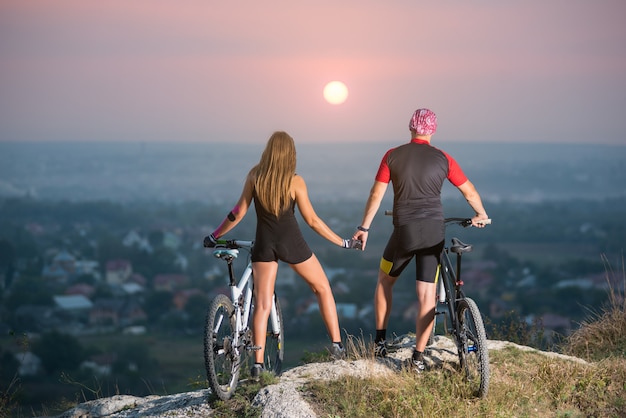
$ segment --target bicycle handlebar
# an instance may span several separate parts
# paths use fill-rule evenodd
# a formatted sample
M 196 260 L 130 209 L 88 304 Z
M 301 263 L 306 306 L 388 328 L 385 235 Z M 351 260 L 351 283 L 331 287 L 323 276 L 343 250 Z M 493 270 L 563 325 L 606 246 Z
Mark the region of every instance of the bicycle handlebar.
M 446 226 L 451 224 L 455 224 L 459 225 L 463 227 L 468 227 L 472 226 L 472 223 L 471 218 L 444 218 L 444 223 Z
M 209 236 L 204 238 L 203 244 L 205 248 L 225 247 L 231 249 L 236 249 L 245 248 L 250 249 L 253 245 L 255 241 L 245 240 L 239 240 L 235 239 L 227 240 L 222 240 L 220 239 L 216 240 L 216 244 L 213 244 Z
M 450 224 L 457 224 L 463 227 L 467 227 L 472 226 L 472 218 L 445 218 L 444 223 L 446 226 Z M 491 224 L 492 219 L 485 219 L 477 222 L 482 224 L 487 225 Z M 390 210 L 385 210 L 384 214 L 387 216 L 392 216 L 394 211 Z

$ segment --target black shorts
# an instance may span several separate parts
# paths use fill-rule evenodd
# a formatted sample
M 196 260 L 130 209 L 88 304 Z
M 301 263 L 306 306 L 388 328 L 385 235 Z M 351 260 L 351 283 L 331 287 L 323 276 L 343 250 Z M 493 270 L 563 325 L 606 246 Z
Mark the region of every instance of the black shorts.
M 434 282 L 440 262 L 440 256 L 444 246 L 444 223 L 440 220 L 420 219 L 405 225 L 395 227 L 384 251 L 380 264 L 380 270 L 393 277 L 398 277 L 406 267 L 413 257 L 415 257 L 416 269 L 416 281 Z
M 279 237 L 258 234 L 255 240 L 251 255 L 251 262 L 268 262 L 280 260 L 289 264 L 298 264 L 307 260 L 312 256 L 312 252 L 299 230 L 293 230 L 289 234 L 277 234 Z

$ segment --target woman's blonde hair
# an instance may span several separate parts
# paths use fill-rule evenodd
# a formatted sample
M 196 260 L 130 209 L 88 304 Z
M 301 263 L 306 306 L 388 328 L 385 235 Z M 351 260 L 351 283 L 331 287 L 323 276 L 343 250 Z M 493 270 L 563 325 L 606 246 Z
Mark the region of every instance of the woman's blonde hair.
M 285 132 L 277 131 L 272 134 L 268 141 L 259 163 L 251 169 L 251 173 L 254 179 L 254 183 L 257 200 L 267 211 L 277 216 L 277 217 L 289 207 L 291 203 L 291 197 L 290 190 L 292 180 L 295 174 L 296 166 L 296 154 L 295 145 L 292 137 Z

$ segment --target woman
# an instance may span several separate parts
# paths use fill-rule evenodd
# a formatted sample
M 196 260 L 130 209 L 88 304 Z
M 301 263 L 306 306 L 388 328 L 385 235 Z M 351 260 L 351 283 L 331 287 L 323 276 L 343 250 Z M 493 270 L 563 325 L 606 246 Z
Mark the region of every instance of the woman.
M 344 248 L 359 248 L 360 241 L 343 239 L 335 233 L 317 216 L 309 199 L 304 179 L 296 173 L 296 151 L 293 139 L 286 132 L 274 132 L 268 141 L 259 163 L 251 169 L 246 178 L 242 193 L 237 203 L 222 223 L 208 238 L 214 243 L 242 221 L 253 199 L 257 217 L 255 242 L 251 255 L 254 285 L 255 308 L 253 314 L 253 344 L 262 348 L 255 352 L 255 364 L 250 373 L 255 377 L 262 372 L 267 324 L 273 296 L 279 260 L 286 263 L 309 284 L 317 298 L 321 314 L 332 342 L 331 353 L 335 358 L 343 355 L 343 348 L 334 297 L 328 280 L 320 263 L 305 241 L 299 228 L 294 212 L 296 204 L 304 220 L 314 231 L 331 242 Z

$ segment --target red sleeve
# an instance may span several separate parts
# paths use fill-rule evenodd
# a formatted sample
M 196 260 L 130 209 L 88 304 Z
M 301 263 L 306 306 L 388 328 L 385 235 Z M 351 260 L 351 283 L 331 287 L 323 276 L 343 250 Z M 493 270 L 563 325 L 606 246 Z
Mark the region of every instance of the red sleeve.
M 376 181 L 389 184 L 390 180 L 390 171 L 387 163 L 389 154 L 394 150 L 390 149 L 384 155 L 381 162 L 377 173 L 375 177 Z
M 449 166 L 448 174 L 447 178 L 453 185 L 457 187 L 461 185 L 467 181 L 467 178 L 458 163 L 448 154 L 442 151 L 448 160 Z

